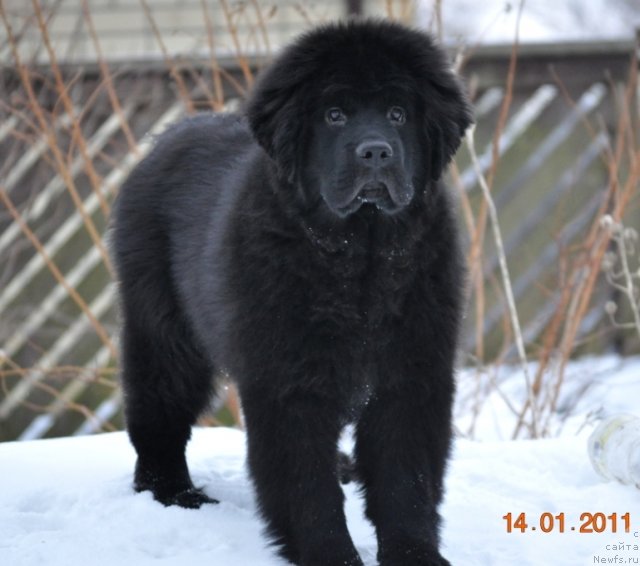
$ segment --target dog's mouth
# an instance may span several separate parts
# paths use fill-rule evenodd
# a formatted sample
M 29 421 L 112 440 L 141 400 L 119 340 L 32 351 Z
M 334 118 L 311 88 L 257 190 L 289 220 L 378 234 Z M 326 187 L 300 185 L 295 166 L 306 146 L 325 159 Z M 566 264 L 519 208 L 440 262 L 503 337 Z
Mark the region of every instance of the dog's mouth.
M 382 182 L 371 182 L 373 183 L 368 183 L 360 190 L 356 196 L 356 199 L 363 203 L 370 203 L 376 205 L 386 200 L 391 200 L 389 191 L 387 185 Z
M 345 217 L 357 211 L 363 207 L 381 211 L 386 214 L 392 214 L 397 212 L 406 206 L 410 200 L 413 193 L 413 188 L 408 184 L 405 191 L 396 191 L 384 181 L 376 179 L 363 182 L 360 187 L 355 190 L 352 197 L 345 205 L 333 208 L 341 217 Z
M 346 205 L 339 208 L 338 213 L 342 216 L 346 216 L 355 212 L 364 206 L 368 205 L 385 212 L 391 212 L 397 209 L 397 205 L 392 200 L 388 186 L 384 182 L 378 181 L 371 181 L 362 185 L 353 198 Z
M 354 209 L 357 210 L 363 206 L 371 206 L 387 214 L 391 214 L 398 211 L 402 207 L 401 203 L 397 202 L 391 189 L 385 182 L 376 180 L 365 183 L 360 189 L 353 200 Z

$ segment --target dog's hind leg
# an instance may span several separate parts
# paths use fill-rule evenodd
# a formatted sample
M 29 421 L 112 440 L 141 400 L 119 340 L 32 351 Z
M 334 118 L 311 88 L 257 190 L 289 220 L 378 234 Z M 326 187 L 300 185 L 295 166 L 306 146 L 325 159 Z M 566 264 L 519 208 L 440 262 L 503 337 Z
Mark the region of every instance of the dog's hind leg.
M 193 508 L 207 502 L 216 502 L 194 487 L 187 468 L 185 450 L 193 424 L 206 407 L 213 393 L 214 370 L 197 344 L 189 323 L 177 303 L 165 273 L 154 273 L 128 273 L 121 284 L 123 320 L 121 374 L 125 395 L 125 414 L 128 432 L 138 456 L 135 473 L 135 487 L 137 491 L 150 490 L 156 499 L 166 505 L 176 504 L 184 507 Z

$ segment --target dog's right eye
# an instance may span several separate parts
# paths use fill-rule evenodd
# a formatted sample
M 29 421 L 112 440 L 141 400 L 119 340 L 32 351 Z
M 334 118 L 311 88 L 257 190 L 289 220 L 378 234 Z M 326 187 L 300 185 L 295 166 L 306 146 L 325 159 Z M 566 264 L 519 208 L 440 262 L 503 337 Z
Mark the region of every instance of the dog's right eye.
M 328 124 L 333 125 L 344 125 L 348 119 L 345 114 L 339 107 L 333 107 L 328 109 L 325 113 L 325 119 Z

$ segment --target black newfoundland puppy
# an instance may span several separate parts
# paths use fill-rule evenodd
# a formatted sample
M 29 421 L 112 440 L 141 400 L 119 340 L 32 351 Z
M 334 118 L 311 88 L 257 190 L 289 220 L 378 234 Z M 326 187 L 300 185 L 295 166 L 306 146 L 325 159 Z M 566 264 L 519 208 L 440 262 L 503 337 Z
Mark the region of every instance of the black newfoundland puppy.
M 119 194 L 114 217 L 114 257 L 119 277 L 123 319 L 122 358 L 128 432 L 138 455 L 134 488 L 151 491 L 159 502 L 189 507 L 215 502 L 192 484 L 185 459 L 185 446 L 198 415 L 208 406 L 216 376 L 227 374 L 237 381 L 246 421 L 249 467 L 268 532 L 283 557 L 302 566 L 362 565 L 346 526 L 339 476 L 337 442 L 345 424 L 355 424 L 355 467 L 366 502 L 366 512 L 377 531 L 379 563 L 386 566 L 447 565 L 439 552 L 438 511 L 451 437 L 451 408 L 454 389 L 453 370 L 464 276 L 453 211 L 440 177 L 472 119 L 468 102 L 442 51 L 429 36 L 394 23 L 368 21 L 322 26 L 289 46 L 260 77 L 241 114 L 202 115 L 182 121 L 160 137 L 152 153 L 134 170 Z

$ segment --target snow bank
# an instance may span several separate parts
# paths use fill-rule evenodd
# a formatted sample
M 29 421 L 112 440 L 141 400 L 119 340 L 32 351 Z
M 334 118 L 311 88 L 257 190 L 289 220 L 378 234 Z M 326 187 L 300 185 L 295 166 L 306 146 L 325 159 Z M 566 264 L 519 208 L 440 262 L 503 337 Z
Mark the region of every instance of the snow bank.
M 198 429 L 189 447 L 188 456 L 195 482 L 223 503 L 194 510 L 161 507 L 148 493 L 134 495 L 130 484 L 135 455 L 123 432 L 92 437 L 0 444 L 3 477 L 0 503 L 0 564 L 15 566 L 49 566 L 130 564 L 138 566 L 201 565 L 274 566 L 285 564 L 266 547 L 245 468 L 244 433 L 228 429 Z M 442 509 L 445 520 L 443 531 L 444 552 L 454 565 L 492 566 L 593 565 L 595 556 L 639 557 L 637 550 L 613 551 L 610 545 L 640 545 L 640 493 L 616 483 L 603 483 L 592 469 L 586 456 L 587 431 L 580 436 L 540 441 L 498 442 L 483 443 L 458 439 L 448 475 L 446 499 Z M 374 531 L 362 515 L 362 508 L 354 486 L 347 486 L 347 513 L 352 536 L 367 565 L 376 565 Z M 585 534 L 569 530 L 580 525 L 581 513 L 632 514 L 632 532 L 612 532 Z M 542 513 L 565 514 L 565 532 L 542 533 L 540 529 L 508 533 L 503 515 L 524 513 L 530 526 L 538 525 Z
M 640 490 L 601 479 L 590 464 L 587 448 L 589 435 L 595 427 L 594 415 L 604 417 L 617 412 L 640 413 L 640 359 L 624 361 L 612 357 L 573 363 L 569 369 L 554 433 L 558 438 L 534 441 L 503 441 L 515 421 L 502 396 L 519 397 L 524 383 L 517 370 L 502 369 L 491 377 L 492 389 L 476 382 L 473 373 L 461 372 L 457 412 L 460 431 L 469 423 L 469 411 L 478 410 L 475 432 L 482 442 L 461 438 L 456 440 L 443 503 L 443 552 L 455 566 L 574 566 L 598 564 L 640 564 Z M 266 545 L 245 466 L 245 435 L 236 429 L 197 429 L 188 448 L 188 459 L 195 483 L 223 503 L 194 510 L 161 507 L 148 493 L 134 494 L 131 485 L 135 455 L 124 432 L 79 438 L 0 444 L 0 565 L 5 566 L 110 566 L 121 564 L 140 566 L 276 566 L 285 564 Z M 372 526 L 365 520 L 355 485 L 346 486 L 348 523 L 353 537 L 367 566 L 375 566 L 376 544 Z M 527 530 L 520 532 L 520 514 L 525 513 Z M 511 512 L 512 532 L 508 532 L 505 517 Z M 478 407 L 469 404 L 476 398 L 482 401 Z

